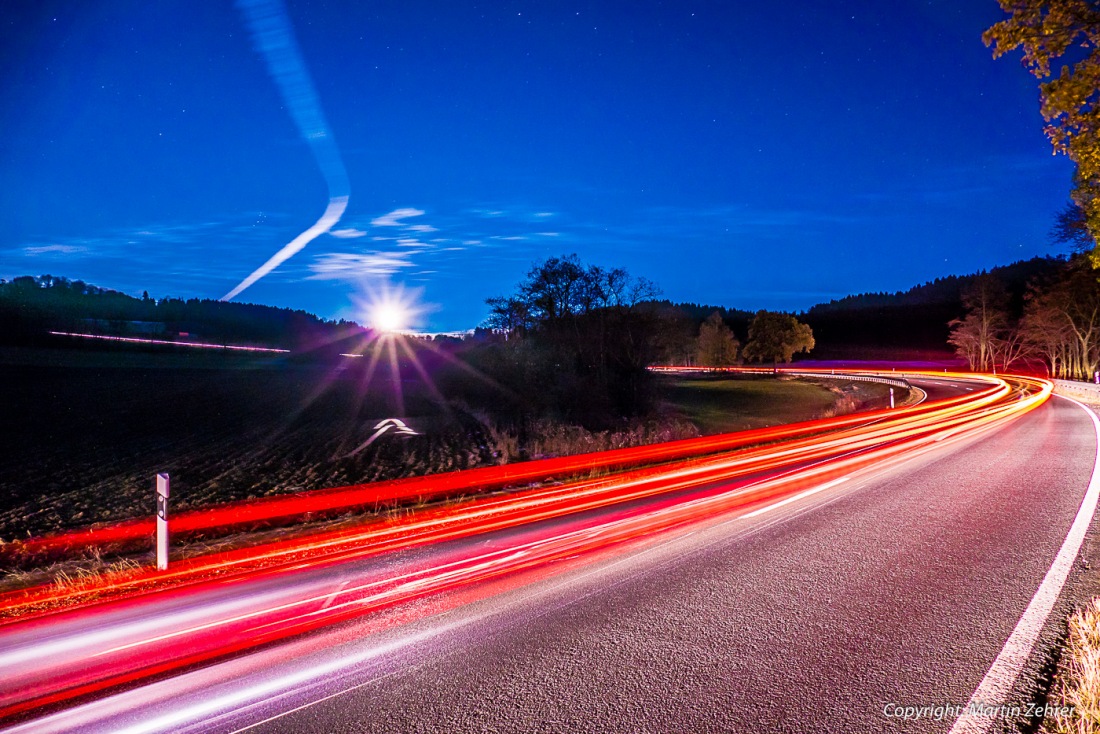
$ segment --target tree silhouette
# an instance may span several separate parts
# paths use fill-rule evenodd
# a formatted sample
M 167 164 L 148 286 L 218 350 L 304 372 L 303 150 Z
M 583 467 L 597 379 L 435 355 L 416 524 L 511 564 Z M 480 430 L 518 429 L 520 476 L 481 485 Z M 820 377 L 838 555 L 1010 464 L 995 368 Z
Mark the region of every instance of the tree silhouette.
M 556 412 L 568 419 L 595 425 L 613 418 L 637 414 L 646 408 L 650 378 L 647 369 L 653 358 L 657 315 L 642 304 L 658 295 L 656 286 L 646 279 L 631 277 L 625 270 L 584 265 L 575 254 L 536 262 L 513 294 L 487 299 L 491 312 L 487 325 L 506 334 L 506 340 L 486 345 L 497 356 L 470 354 L 482 369 L 526 399 L 531 411 Z
M 737 358 L 739 343 L 732 331 L 726 324 L 719 313 L 715 310 L 700 327 L 697 339 L 697 347 L 698 365 L 712 367 L 722 367 L 734 364 Z

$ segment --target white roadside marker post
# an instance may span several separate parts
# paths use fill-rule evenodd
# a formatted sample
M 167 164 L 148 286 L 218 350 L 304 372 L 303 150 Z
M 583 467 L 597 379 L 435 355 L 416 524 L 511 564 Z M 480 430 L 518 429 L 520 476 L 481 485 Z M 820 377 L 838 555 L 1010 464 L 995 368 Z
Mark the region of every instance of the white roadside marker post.
M 895 404 L 894 389 L 892 386 L 889 390 L 890 400 L 890 408 L 893 409 L 895 408 Z
M 165 473 L 158 473 L 156 480 L 157 519 L 156 523 L 157 527 L 157 569 L 161 571 L 167 570 L 169 550 L 168 525 L 167 519 L 169 490 L 169 475 Z

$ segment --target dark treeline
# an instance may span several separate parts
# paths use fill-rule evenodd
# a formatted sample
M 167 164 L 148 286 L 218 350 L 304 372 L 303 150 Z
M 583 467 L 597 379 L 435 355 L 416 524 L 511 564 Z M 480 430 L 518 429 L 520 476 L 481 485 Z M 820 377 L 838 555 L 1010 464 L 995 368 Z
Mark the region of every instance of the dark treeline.
M 486 326 L 460 350 L 460 357 L 494 385 L 462 379 L 448 388 L 481 408 L 492 404 L 497 415 L 504 411 L 519 428 L 531 417 L 544 417 L 597 429 L 609 428 L 625 419 L 638 419 L 654 413 L 656 379 L 648 367 L 655 364 L 726 366 L 748 359 L 771 364 L 790 361 L 794 354 L 814 349 L 811 330 L 790 315 L 761 311 L 756 313 L 658 300 L 656 285 L 644 279 L 634 278 L 621 268 L 609 269 L 581 263 L 575 254 L 537 263 L 513 294 L 489 299 L 491 314 Z
M 949 323 L 965 314 L 963 294 L 982 273 L 945 277 L 895 293 L 868 293 L 849 296 L 814 306 L 797 317 L 810 326 L 816 343 L 813 353 L 815 359 L 884 359 L 943 358 L 952 356 Z M 754 312 L 718 306 L 655 300 L 645 305 L 660 316 L 655 337 L 656 360 L 665 364 L 698 364 L 698 337 L 701 326 L 711 314 L 717 313 L 742 345 L 747 341 Z M 1067 259 L 1058 257 L 1037 257 L 992 269 L 988 272 L 1003 283 L 1008 294 L 1008 307 L 1011 317 L 1018 318 L 1022 313 L 1029 284 L 1055 277 L 1066 265 Z
M 896 294 L 862 294 L 815 306 L 801 316 L 659 300 L 657 286 L 622 270 L 587 265 L 572 255 L 537 262 L 512 294 L 489 299 L 491 318 L 469 338 L 397 339 L 392 380 L 419 380 L 424 373 L 437 380 L 444 399 L 485 412 L 522 433 L 528 422 L 544 418 L 602 430 L 652 416 L 657 405 L 656 380 L 647 367 L 656 364 L 720 366 L 750 361 L 777 365 L 809 351 L 818 359 L 886 359 L 943 358 L 955 348 L 982 369 L 983 351 L 972 344 L 974 286 L 990 279 L 999 284 L 993 330 L 980 331 L 995 364 L 1030 356 L 1081 377 L 1097 361 L 1070 343 L 1075 321 L 1063 326 L 1056 315 L 1080 300 L 1085 274 L 1065 286 L 1066 259 L 1036 258 L 975 275 L 946 277 Z M 0 344 L 49 344 L 49 330 L 278 347 L 303 355 L 334 356 L 376 343 L 370 332 L 352 323 L 326 321 L 303 311 L 209 300 L 135 297 L 59 277 L 45 276 L 0 282 Z M 1041 333 L 1067 336 L 1061 342 L 1039 344 Z M 1021 334 L 1030 334 L 1029 350 L 1020 349 Z
M 719 306 L 702 305 L 695 303 L 675 303 L 665 299 L 650 301 L 643 306 L 652 312 L 657 318 L 654 336 L 655 362 L 659 364 L 672 365 L 695 365 L 699 363 L 699 347 L 698 340 L 702 324 L 715 313 L 732 332 L 739 343 L 743 343 L 747 336 L 749 325 L 754 316 L 753 312 Z
M 208 299 L 150 298 L 147 292 L 140 298 L 62 277 L 46 275 L 40 277 L 22 276 L 8 282 L 0 281 L 0 344 L 44 344 L 49 330 L 177 340 L 198 340 L 222 344 L 254 345 L 306 351 L 347 338 L 362 329 L 351 323 L 326 321 L 304 311 L 244 303 L 224 302 Z
M 515 327 L 516 336 L 529 337 L 522 350 L 513 345 L 508 359 L 533 370 L 534 353 L 552 344 L 555 350 L 571 349 L 570 369 L 580 385 L 595 380 L 599 400 L 613 407 L 645 402 L 645 378 L 638 379 L 638 364 L 700 364 L 698 339 L 703 322 L 716 312 L 739 345 L 747 344 L 753 311 L 657 299 L 654 285 L 634 280 L 621 269 L 609 270 L 582 265 L 573 258 L 558 258 L 558 272 L 541 274 L 542 279 L 523 283 L 516 294 L 492 301 L 493 317 L 488 325 L 500 334 Z M 73 280 L 46 275 L 0 282 L 0 343 L 39 343 L 49 329 L 268 346 L 305 351 L 361 333 L 354 324 L 326 321 L 304 311 L 203 299 L 134 297 Z M 951 353 L 949 323 L 964 316 L 963 293 L 980 274 L 945 277 L 901 292 L 854 295 L 812 307 L 798 318 L 812 327 L 815 359 L 857 359 L 922 356 L 942 357 Z M 1066 264 L 1063 258 L 1033 258 L 989 271 L 1008 291 L 1007 315 L 1014 320 L 1022 316 L 1027 283 L 1050 278 Z M 575 280 L 561 303 L 541 309 L 537 289 L 557 287 L 554 277 Z M 564 393 L 584 391 L 582 387 L 564 388 L 554 398 L 588 405 L 590 398 L 573 401 Z M 476 353 L 471 359 L 491 361 L 502 357 Z M 583 283 L 588 277 L 606 279 L 597 285 Z M 476 341 L 492 341 L 484 329 Z M 548 369 L 562 369 L 556 356 Z
M 818 346 L 813 355 L 820 359 L 871 359 L 941 357 L 951 355 L 949 323 L 965 314 L 963 294 L 981 274 L 945 277 L 895 294 L 871 293 L 850 296 L 812 307 L 800 317 L 813 329 Z M 1004 284 L 1008 298 L 1006 306 L 1017 318 L 1022 312 L 1029 283 L 1053 277 L 1066 266 L 1064 258 L 1038 257 L 991 269 L 988 273 Z
M 549 259 L 534 266 L 513 294 L 489 299 L 491 313 L 486 330 L 481 330 L 461 354 L 463 360 L 500 389 L 486 391 L 486 384 L 452 385 L 452 389 L 481 404 L 492 404 L 496 413 L 506 415 L 521 428 L 528 417 L 547 416 L 593 428 L 608 428 L 620 419 L 638 417 L 651 407 L 651 377 L 646 368 L 656 360 L 655 336 L 659 331 L 659 315 L 645 304 L 657 294 L 656 286 L 645 279 L 631 277 L 625 270 L 582 264 L 575 255 Z

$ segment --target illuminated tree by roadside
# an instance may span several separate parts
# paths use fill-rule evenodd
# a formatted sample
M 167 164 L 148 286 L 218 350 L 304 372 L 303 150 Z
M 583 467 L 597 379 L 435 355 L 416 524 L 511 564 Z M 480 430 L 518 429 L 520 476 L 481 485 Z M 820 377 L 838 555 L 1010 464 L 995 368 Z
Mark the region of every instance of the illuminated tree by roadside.
M 815 347 L 815 341 L 811 328 L 788 314 L 772 312 L 762 310 L 757 312 L 749 327 L 749 338 L 742 353 L 746 360 L 759 362 L 770 361 L 775 365 L 781 362 L 790 362 L 794 354 L 802 352 L 808 353 Z
M 1074 379 L 1090 379 L 1100 367 L 1100 286 L 1093 270 L 1080 257 L 1071 261 L 1061 276 L 1057 280 L 1029 293 L 1021 330 L 1026 338 L 1046 360 L 1053 376 Z
M 737 358 L 737 353 L 740 345 L 733 333 L 722 318 L 719 312 L 714 311 L 700 327 L 697 342 L 698 365 L 709 367 L 720 367 L 734 364 Z
M 1100 164 L 1100 4 L 1093 0 L 999 0 L 1001 8 L 1011 16 L 994 25 L 983 34 L 984 43 L 992 47 L 995 58 L 1018 48 L 1023 50 L 1023 65 L 1041 81 L 1041 112 L 1047 123 L 1045 130 L 1056 152 L 1065 153 L 1076 165 L 1073 199 L 1080 211 L 1092 240 L 1092 267 L 1100 267 Z M 1061 59 L 1067 62 L 1056 77 L 1051 70 L 1051 63 Z
M 993 371 L 997 368 L 995 356 L 1008 329 L 1008 317 L 1006 312 L 1008 294 L 1003 284 L 996 277 L 982 272 L 962 294 L 962 301 L 967 313 L 963 318 L 950 321 L 951 334 L 948 342 L 955 347 L 958 356 L 966 359 L 970 369 L 986 372 Z
M 1009 314 L 1010 296 L 1003 282 L 990 273 L 981 273 L 962 292 L 962 303 L 966 311 L 965 316 L 950 322 L 951 333 L 948 342 L 955 347 L 957 356 L 966 359 L 970 368 L 976 371 L 991 372 L 1006 371 L 1015 363 L 1035 352 L 1035 345 Z

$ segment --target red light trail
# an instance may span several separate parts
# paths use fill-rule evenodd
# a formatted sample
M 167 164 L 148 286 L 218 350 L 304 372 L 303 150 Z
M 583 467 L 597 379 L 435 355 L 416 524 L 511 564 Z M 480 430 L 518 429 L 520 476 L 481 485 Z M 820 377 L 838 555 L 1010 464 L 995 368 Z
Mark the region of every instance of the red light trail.
M 978 400 L 1005 392 L 1001 383 L 990 382 L 984 389 L 971 395 L 891 411 L 884 410 L 652 445 L 394 480 L 311 491 L 215 506 L 173 515 L 172 534 L 178 537 L 197 532 L 225 530 L 276 520 L 390 504 L 407 500 L 428 500 L 477 493 L 582 473 L 613 470 L 700 456 L 842 429 L 882 418 L 912 418 L 964 404 L 976 405 Z M 155 531 L 152 519 L 144 519 L 20 541 L 19 553 L 35 554 L 146 539 Z M 937 379 L 946 376 L 941 373 L 933 373 Z
M 163 340 L 155 339 L 80 333 L 50 331 L 50 335 L 128 343 L 177 346 L 195 348 L 265 353 L 290 353 L 288 349 L 271 348 L 183 341 Z
M 367 519 L 353 526 L 180 561 L 164 574 L 146 568 L 105 577 L 83 588 L 66 590 L 45 586 L 0 595 L 0 611 L 15 620 L 0 628 L 0 718 L 267 643 L 340 621 L 521 572 L 546 569 L 580 556 L 653 541 L 671 530 L 728 518 L 733 512 L 764 512 L 772 505 L 911 458 L 994 429 L 1044 403 L 1052 385 L 1041 379 L 936 373 L 927 376 L 977 382 L 981 387 L 966 395 L 898 409 L 637 448 L 328 490 L 189 513 L 173 519 L 173 529 L 194 532 L 420 497 L 452 499 L 387 520 Z M 27 547 L 54 550 L 148 536 L 152 522 L 95 529 L 29 541 Z M 559 484 L 487 493 L 510 485 L 577 475 L 587 469 L 610 473 Z M 421 560 L 404 561 L 397 574 L 386 571 L 387 561 L 412 548 L 433 550 Z M 138 615 L 152 599 L 165 609 L 153 622 Z M 36 611 L 63 604 L 68 610 L 44 615 Z M 474 541 L 498 532 L 489 546 Z

